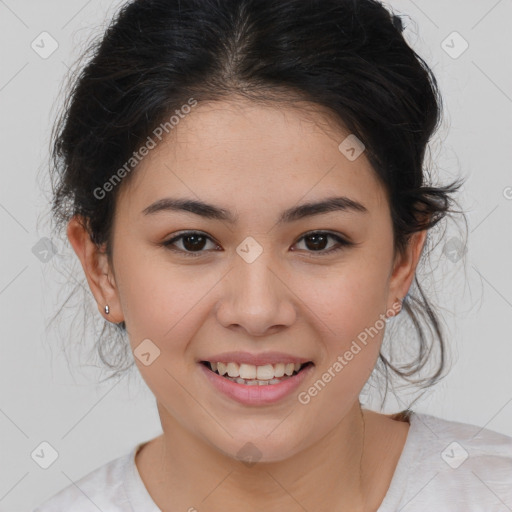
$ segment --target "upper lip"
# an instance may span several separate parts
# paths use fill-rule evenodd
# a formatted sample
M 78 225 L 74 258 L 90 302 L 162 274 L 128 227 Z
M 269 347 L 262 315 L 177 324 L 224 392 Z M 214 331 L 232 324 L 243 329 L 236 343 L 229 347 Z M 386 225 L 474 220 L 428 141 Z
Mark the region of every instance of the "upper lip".
M 256 354 L 252 354 L 248 352 L 238 351 L 233 352 L 225 352 L 206 357 L 199 361 L 220 362 L 235 362 L 241 364 L 248 364 L 256 366 L 262 366 L 267 364 L 290 363 L 298 363 L 302 364 L 312 361 L 309 359 L 281 352 L 267 352 Z

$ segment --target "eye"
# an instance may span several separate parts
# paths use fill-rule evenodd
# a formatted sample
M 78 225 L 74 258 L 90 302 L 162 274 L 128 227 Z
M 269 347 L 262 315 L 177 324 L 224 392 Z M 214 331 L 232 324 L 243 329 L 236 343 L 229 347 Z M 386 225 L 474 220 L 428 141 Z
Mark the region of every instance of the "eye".
M 214 242 L 211 238 L 202 232 L 194 231 L 190 231 L 181 233 L 167 241 L 161 244 L 175 252 L 180 253 L 186 256 L 197 257 L 203 253 L 208 242 L 212 243 L 213 249 L 219 248 L 219 245 Z M 306 246 L 306 251 L 313 253 L 320 253 L 319 255 L 329 254 L 355 244 L 339 236 L 329 232 L 319 231 L 314 231 L 302 236 L 297 243 L 304 239 Z M 325 251 L 326 243 L 329 238 L 338 242 L 334 246 Z M 182 247 L 178 248 L 178 242 Z
M 200 232 L 194 231 L 189 232 L 184 232 L 163 243 L 164 246 L 175 252 L 181 253 L 187 256 L 197 257 L 202 253 L 207 241 L 212 242 L 214 248 L 218 246 L 210 237 Z M 177 248 L 173 247 L 178 241 L 181 243 L 183 248 Z
M 339 236 L 329 232 L 319 231 L 315 231 L 306 234 L 299 239 L 299 241 L 304 240 L 308 250 L 307 252 L 316 252 L 322 255 L 329 254 L 340 250 L 346 247 L 354 245 L 355 244 Z M 337 242 L 337 247 L 336 244 L 327 250 L 325 250 L 329 237 Z

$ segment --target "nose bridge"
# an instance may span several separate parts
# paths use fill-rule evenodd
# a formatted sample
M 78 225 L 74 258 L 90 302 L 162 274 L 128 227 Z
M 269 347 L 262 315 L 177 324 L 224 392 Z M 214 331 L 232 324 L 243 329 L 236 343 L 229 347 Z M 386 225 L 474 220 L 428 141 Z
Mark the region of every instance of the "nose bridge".
M 234 292 L 237 303 L 244 306 L 246 311 L 254 313 L 267 311 L 270 312 L 275 308 L 279 300 L 277 295 L 281 295 L 279 288 L 280 283 L 276 276 L 276 263 L 272 258 L 270 250 L 265 250 L 252 261 L 247 261 L 242 256 L 237 263 L 233 278 L 235 282 Z
M 240 285 L 240 289 L 236 290 L 238 294 L 247 295 L 247 298 L 253 297 L 257 301 L 263 298 L 268 305 L 270 300 L 274 300 L 279 292 L 276 288 L 279 287 L 279 281 L 276 276 L 277 272 L 273 269 L 276 265 L 270 256 L 266 256 L 260 255 L 258 259 L 251 263 L 243 261 L 238 263 L 236 271 L 236 280 Z
M 245 258 L 243 253 L 235 257 L 234 267 L 228 277 L 229 283 L 223 296 L 221 306 L 218 311 L 219 320 L 224 326 L 237 325 L 242 327 L 252 334 L 263 334 L 269 329 L 276 326 L 288 325 L 294 320 L 295 314 L 294 306 L 289 292 L 279 275 L 279 265 L 273 257 L 270 250 L 261 251 L 255 258 L 253 252 L 251 258 Z M 249 254 L 255 249 L 249 245 L 249 249 L 245 254 Z M 248 249 L 242 243 L 241 248 Z

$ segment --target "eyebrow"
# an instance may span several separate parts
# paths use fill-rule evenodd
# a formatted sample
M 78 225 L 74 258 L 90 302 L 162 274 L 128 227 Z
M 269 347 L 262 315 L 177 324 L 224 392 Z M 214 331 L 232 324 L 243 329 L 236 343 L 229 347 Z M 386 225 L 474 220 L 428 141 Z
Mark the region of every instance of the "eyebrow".
M 238 216 L 227 210 L 201 201 L 183 198 L 175 198 L 167 197 L 156 201 L 147 207 L 141 212 L 145 215 L 151 215 L 159 212 L 176 211 L 184 211 L 193 213 L 207 219 L 219 220 L 234 224 L 238 221 Z M 280 224 L 293 222 L 304 218 L 329 212 L 340 211 L 347 211 L 364 213 L 368 213 L 367 209 L 364 205 L 357 201 L 344 196 L 330 197 L 317 202 L 311 202 L 293 207 L 282 212 L 277 223 Z

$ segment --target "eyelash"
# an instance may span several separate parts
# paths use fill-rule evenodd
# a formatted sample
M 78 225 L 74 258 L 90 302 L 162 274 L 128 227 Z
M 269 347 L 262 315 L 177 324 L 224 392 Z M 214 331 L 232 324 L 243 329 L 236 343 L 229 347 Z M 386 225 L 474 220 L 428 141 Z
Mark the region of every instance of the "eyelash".
M 296 243 L 297 243 L 307 237 L 315 234 L 326 235 L 334 239 L 338 242 L 338 246 L 327 250 L 311 251 L 305 251 L 310 253 L 315 257 L 334 253 L 342 249 L 355 245 L 356 244 L 330 232 L 319 230 L 321 231 L 311 231 L 303 235 Z M 205 251 L 204 250 L 198 251 L 188 251 L 171 247 L 175 242 L 185 237 L 192 235 L 200 235 L 215 243 L 208 235 L 199 231 L 189 231 L 187 232 L 183 232 L 169 240 L 162 243 L 161 245 L 174 252 L 182 254 L 188 257 L 200 257 Z

